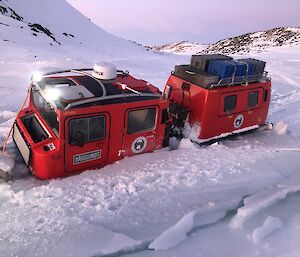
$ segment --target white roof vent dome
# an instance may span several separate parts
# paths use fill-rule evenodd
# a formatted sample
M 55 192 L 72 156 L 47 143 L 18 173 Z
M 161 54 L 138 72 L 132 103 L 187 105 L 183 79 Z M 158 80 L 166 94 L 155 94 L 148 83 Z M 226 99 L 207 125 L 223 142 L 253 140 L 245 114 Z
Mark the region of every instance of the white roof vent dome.
M 99 62 L 101 63 L 96 63 L 93 68 L 92 76 L 98 79 L 103 80 L 112 80 L 116 78 L 117 76 L 117 70 L 115 65 L 111 63 L 103 62 Z

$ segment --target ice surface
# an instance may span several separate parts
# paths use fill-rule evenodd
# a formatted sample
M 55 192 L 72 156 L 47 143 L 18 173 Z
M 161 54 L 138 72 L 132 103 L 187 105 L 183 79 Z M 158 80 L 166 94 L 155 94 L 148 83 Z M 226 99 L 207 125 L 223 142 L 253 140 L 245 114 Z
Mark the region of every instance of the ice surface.
M 259 242 L 260 241 L 269 235 L 283 226 L 283 224 L 281 220 L 279 218 L 268 216 L 261 227 L 255 229 L 252 234 L 252 238 L 255 243 Z
M 282 181 L 281 183 L 259 192 L 252 195 L 244 199 L 244 206 L 238 209 L 237 213 L 230 222 L 229 226 L 234 229 L 242 228 L 244 223 L 254 217 L 257 213 L 283 199 L 289 194 L 295 192 L 300 191 L 300 175 L 297 174 L 287 179 Z
M 287 130 L 288 125 L 283 122 L 284 121 L 280 121 L 276 123 L 273 127 L 273 131 L 278 135 L 285 135 Z
M 149 245 L 149 249 L 153 249 L 157 251 L 160 250 L 164 250 L 168 249 L 177 245 L 181 242 L 186 239 L 187 235 L 187 233 L 191 231 L 193 229 L 194 225 L 194 219 L 195 211 L 191 211 L 193 212 L 188 213 L 173 226 L 165 231 L 159 236 Z
M 108 239 L 107 247 L 106 245 L 103 249 L 102 251 L 101 249 L 101 254 L 110 254 L 119 252 L 121 250 L 125 250 L 127 249 L 136 247 L 140 245 L 141 243 L 141 242 L 128 237 L 128 236 L 121 234 L 115 234 L 112 239 Z M 106 233 L 105 232 L 106 235 L 105 236 L 108 234 Z

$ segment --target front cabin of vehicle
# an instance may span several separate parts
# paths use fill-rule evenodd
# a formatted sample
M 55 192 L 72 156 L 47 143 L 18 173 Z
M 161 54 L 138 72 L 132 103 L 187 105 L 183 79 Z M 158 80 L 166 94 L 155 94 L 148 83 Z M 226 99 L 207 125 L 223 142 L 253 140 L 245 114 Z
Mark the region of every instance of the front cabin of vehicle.
M 127 156 L 153 151 L 161 147 L 163 142 L 168 114 L 167 116 L 168 101 L 163 99 L 158 89 L 145 81 L 136 79 L 127 73 L 114 71 L 112 66 L 103 65 L 94 67 L 93 74 L 88 73 L 84 70 L 63 71 L 44 76 L 41 80 L 32 82 L 29 106 L 20 112 L 14 125 L 13 138 L 25 161 L 36 177 L 44 179 L 66 176 L 89 169 L 99 168 Z

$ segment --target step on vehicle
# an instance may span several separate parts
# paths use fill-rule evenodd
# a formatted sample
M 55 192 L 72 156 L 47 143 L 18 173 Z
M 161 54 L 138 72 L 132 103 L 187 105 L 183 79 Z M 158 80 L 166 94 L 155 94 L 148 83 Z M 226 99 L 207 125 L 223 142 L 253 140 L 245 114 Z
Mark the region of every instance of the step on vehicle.
M 169 138 L 175 136 L 181 138 L 183 128 L 187 122 L 192 126 L 200 126 L 197 143 L 204 142 L 231 134 L 253 129 L 265 125 L 270 101 L 271 81 L 264 69 L 266 63 L 253 59 L 234 60 L 224 55 L 194 55 L 189 65 L 180 65 L 172 72 L 162 93 L 154 86 L 143 80 L 134 78 L 127 72 L 117 70 L 114 65 L 107 63 L 95 64 L 93 69 L 80 69 L 64 70 L 33 76 L 28 93 L 29 102 L 26 108 L 26 99 L 12 127 L 12 138 L 24 161 L 33 175 L 40 179 L 48 179 L 67 176 L 87 170 L 100 168 L 128 156 L 154 151 L 168 145 Z M 13 163 L 5 150 L 6 140 L 0 160 L 2 175 L 8 178 L 13 168 Z

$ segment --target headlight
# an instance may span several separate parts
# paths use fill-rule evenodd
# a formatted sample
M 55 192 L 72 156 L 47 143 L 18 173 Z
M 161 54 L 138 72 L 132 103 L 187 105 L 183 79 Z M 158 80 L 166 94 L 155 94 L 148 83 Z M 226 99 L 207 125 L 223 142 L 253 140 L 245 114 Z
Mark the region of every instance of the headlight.
M 43 76 L 42 77 L 41 73 L 37 72 L 34 72 L 32 75 L 32 80 L 35 82 L 40 82 L 41 81 Z

